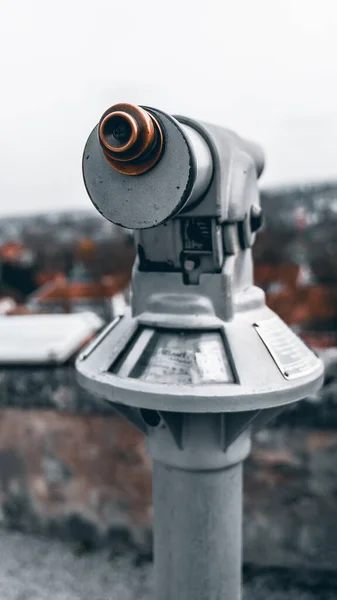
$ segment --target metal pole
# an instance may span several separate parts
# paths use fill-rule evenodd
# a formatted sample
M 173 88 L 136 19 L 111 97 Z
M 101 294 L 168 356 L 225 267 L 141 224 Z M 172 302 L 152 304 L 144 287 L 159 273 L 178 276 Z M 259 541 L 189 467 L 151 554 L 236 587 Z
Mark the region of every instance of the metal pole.
M 155 461 L 153 477 L 154 523 L 154 543 L 156 600 L 240 600 L 241 596 L 242 481 L 242 463 L 220 470 L 199 472 L 180 470 Z
M 156 600 L 241 600 L 242 531 L 242 463 L 251 448 L 248 431 L 226 449 L 222 448 L 221 437 L 224 415 L 190 415 L 184 414 L 180 449 L 167 429 L 158 427 L 149 434 L 149 450 L 153 458 L 154 549 Z

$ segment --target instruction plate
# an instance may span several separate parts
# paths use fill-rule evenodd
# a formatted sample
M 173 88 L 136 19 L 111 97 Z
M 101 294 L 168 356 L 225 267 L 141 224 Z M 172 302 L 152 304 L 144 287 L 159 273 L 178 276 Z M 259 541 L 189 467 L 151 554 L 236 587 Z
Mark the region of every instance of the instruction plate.
M 162 383 L 167 384 L 190 385 L 222 383 L 234 382 L 232 370 L 227 357 L 222 336 L 217 332 L 163 331 L 156 331 L 143 352 L 133 372 L 133 376 L 150 383 Z
M 309 375 L 317 368 L 319 362 L 316 356 L 303 342 L 282 320 L 276 317 L 253 324 L 254 328 L 267 348 L 285 379 L 291 380 Z

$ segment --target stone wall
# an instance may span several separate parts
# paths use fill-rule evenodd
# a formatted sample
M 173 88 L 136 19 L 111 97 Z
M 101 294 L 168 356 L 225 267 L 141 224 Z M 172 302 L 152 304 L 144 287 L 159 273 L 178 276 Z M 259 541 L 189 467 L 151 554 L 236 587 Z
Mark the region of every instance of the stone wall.
M 122 535 L 140 547 L 149 545 L 151 518 L 151 463 L 141 435 L 130 425 L 118 416 L 89 416 L 45 410 L 1 409 L 0 414 L 0 499 L 2 524 L 6 526 L 69 538 L 89 544 L 100 544 L 109 540 L 110 536 Z

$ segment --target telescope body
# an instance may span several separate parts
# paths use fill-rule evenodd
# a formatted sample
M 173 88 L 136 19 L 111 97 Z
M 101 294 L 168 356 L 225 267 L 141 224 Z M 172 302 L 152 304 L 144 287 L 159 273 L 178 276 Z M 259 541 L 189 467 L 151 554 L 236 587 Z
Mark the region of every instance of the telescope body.
M 131 285 L 131 305 L 124 315 L 114 320 L 77 358 L 78 379 L 84 387 L 107 401 L 145 434 L 153 461 L 156 600 L 238 600 L 241 596 L 242 463 L 249 452 L 252 433 L 263 426 L 285 406 L 315 392 L 322 385 L 323 363 L 266 304 L 263 291 L 255 286 L 253 280 L 252 246 L 262 222 L 258 183 L 264 164 L 263 153 L 258 146 L 221 127 L 180 116 L 174 117 L 158 109 L 120 104 L 108 109 L 90 135 L 83 154 L 83 172 L 86 188 L 93 204 L 104 217 L 116 224 L 134 231 L 137 254 Z

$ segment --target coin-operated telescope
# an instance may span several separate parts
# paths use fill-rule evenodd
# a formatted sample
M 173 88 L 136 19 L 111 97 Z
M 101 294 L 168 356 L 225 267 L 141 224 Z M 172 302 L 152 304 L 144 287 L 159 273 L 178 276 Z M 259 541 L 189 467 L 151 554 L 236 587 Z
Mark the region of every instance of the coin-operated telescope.
M 87 140 L 83 158 L 83 174 L 88 193 L 98 212 L 115 224 L 135 230 L 137 257 L 133 272 L 131 308 L 123 317 L 115 319 L 79 357 L 77 363 L 80 384 L 110 402 L 146 435 L 153 462 L 154 548 L 157 600 L 238 600 L 241 593 L 242 462 L 250 451 L 251 432 L 260 427 L 285 405 L 311 394 L 320 387 L 323 371 L 321 360 L 265 305 L 264 292 L 253 285 L 252 256 L 251 249 L 262 219 L 257 182 L 265 161 L 259 147 L 222 128 L 183 117 L 173 117 L 157 109 L 120 104 L 107 110 Z

